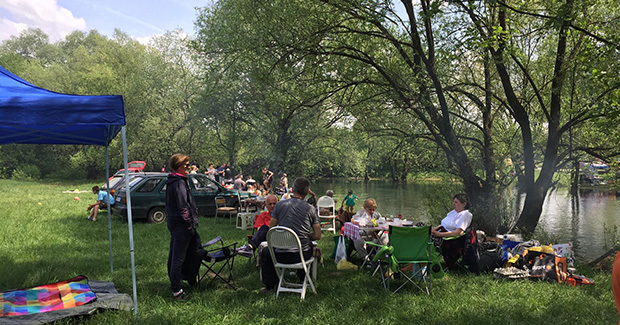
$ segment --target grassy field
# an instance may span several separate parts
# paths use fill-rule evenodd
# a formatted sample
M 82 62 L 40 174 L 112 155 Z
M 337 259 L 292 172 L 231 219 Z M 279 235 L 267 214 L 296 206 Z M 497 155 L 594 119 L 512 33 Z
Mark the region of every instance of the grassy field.
M 595 280 L 596 286 L 570 287 L 566 285 L 526 281 L 500 281 L 487 274 L 481 276 L 449 274 L 433 283 L 433 295 L 429 297 L 412 289 L 394 294 L 386 293 L 368 271 L 338 271 L 328 257 L 334 247 L 331 233 L 325 233 L 319 244 L 325 258 L 325 267 L 318 270 L 317 295 L 308 292 L 305 302 L 299 302 L 299 295 L 283 294 L 277 300 L 274 294 L 261 294 L 258 290 L 262 287 L 256 267 L 243 258 L 237 258 L 234 271 L 239 289 L 235 291 L 223 285 L 214 285 L 191 292 L 190 300 L 183 302 L 171 301 L 166 270 L 169 234 L 165 224 L 153 225 L 138 221 L 134 225 L 135 250 L 139 313 L 136 321 L 133 312 L 107 311 L 76 320 L 81 323 L 98 324 L 243 324 L 395 324 L 399 323 L 434 324 L 617 324 L 619 319 L 612 294 L 611 273 L 594 271 L 578 264 L 578 272 Z M 113 238 L 114 272 L 110 273 L 107 217 L 95 223 L 85 220 L 87 202 L 96 201 L 96 196 L 89 192 L 78 194 L 80 201 L 73 200 L 76 194 L 62 194 L 63 190 L 75 189 L 89 190 L 95 183 L 35 183 L 0 180 L 1 255 L 0 272 L 0 290 L 22 288 L 67 279 L 83 273 L 91 279 L 113 281 L 119 291 L 131 295 L 132 290 L 127 222 L 115 215 L 112 220 Z M 243 244 L 249 231 L 238 230 L 226 220 L 218 220 L 215 225 L 213 218 L 201 218 L 198 231 L 204 241 L 221 234 L 228 244 L 236 241 Z M 59 323 L 75 323 L 74 319 Z

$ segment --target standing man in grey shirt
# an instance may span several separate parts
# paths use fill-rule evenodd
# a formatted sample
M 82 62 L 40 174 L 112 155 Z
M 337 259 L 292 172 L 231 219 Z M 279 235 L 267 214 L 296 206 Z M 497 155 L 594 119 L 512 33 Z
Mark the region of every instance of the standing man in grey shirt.
M 310 183 L 308 179 L 304 178 L 299 178 L 294 181 L 293 188 L 293 196 L 289 199 L 278 202 L 273 211 L 270 227 L 281 226 L 288 227 L 296 233 L 300 240 L 302 248 L 304 259 L 312 258 L 313 252 L 312 240 L 320 240 L 321 236 L 321 232 L 318 215 L 316 209 L 304 200 L 310 189 Z M 269 250 L 265 249 L 262 253 L 260 262 L 262 274 L 262 280 L 265 286 L 261 291 L 266 292 L 272 291 L 278 283 L 278 278 Z M 284 263 L 295 263 L 300 262 L 299 252 L 291 252 L 279 251 L 275 252 L 277 261 Z M 305 275 L 303 270 L 299 270 L 297 274 L 302 280 Z

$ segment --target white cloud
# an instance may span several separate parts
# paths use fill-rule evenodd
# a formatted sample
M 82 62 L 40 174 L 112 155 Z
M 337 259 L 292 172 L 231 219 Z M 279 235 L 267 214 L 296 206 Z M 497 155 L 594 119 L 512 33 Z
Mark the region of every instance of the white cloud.
M 0 21 L 0 40 L 8 39 L 12 35 L 17 36 L 21 31 L 30 27 L 35 28 L 40 28 L 49 36 L 51 43 L 64 38 L 66 35 L 75 30 L 86 30 L 86 21 L 82 18 L 77 18 L 67 9 L 59 6 L 56 0 L 1 0 L 0 7 L 12 14 L 12 20 L 4 18 Z

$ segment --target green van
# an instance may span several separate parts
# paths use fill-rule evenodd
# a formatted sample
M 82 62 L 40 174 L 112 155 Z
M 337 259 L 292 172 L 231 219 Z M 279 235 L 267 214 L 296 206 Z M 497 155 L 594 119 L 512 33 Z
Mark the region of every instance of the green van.
M 155 223 L 162 223 L 166 221 L 166 217 L 165 202 L 167 173 L 147 173 L 135 175 L 130 179 L 129 185 L 131 192 L 132 218 L 136 219 L 141 218 L 147 218 L 148 222 Z M 214 216 L 216 211 L 215 197 L 220 196 L 226 199 L 227 206 L 240 207 L 241 203 L 239 193 L 236 191 L 227 189 L 210 178 L 203 174 L 188 174 L 188 178 L 191 191 L 196 203 L 199 216 Z M 123 185 L 116 191 L 115 198 L 115 203 L 112 207 L 113 212 L 126 218 L 127 216 L 127 203 L 125 186 Z

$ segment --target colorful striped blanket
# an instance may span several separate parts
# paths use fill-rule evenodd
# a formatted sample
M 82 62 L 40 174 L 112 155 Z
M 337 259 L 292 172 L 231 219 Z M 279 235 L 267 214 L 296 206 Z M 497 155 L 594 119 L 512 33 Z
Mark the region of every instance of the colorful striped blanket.
M 96 299 L 96 295 L 91 290 L 86 276 L 81 275 L 65 281 L 30 288 L 6 291 L 0 292 L 0 303 L 3 307 L 0 313 L 0 317 L 29 315 L 70 308 L 83 305 Z

